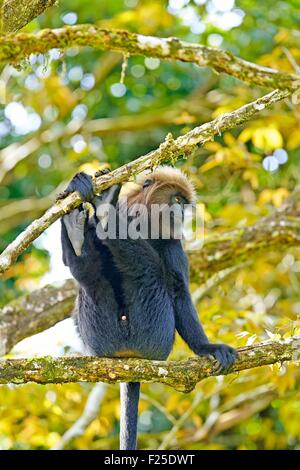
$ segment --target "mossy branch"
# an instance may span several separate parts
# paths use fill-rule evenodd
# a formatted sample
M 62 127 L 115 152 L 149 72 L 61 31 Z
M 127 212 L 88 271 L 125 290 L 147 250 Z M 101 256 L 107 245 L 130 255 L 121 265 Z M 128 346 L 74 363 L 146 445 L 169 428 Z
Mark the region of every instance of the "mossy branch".
M 189 255 L 192 279 L 200 281 L 214 273 L 234 265 L 248 260 L 264 252 L 274 249 L 278 250 L 292 246 L 298 246 L 300 243 L 300 226 L 299 215 L 295 216 L 291 215 L 283 215 L 278 212 L 275 216 L 267 217 L 263 218 L 254 224 L 210 237 L 204 240 L 204 244 L 202 249 L 190 251 Z
M 37 290 L 30 294 L 12 301 L 0 310 L 0 355 L 6 354 L 18 342 L 27 337 L 38 333 L 49 328 L 58 322 L 70 316 L 73 309 L 75 300 L 77 293 L 77 286 L 75 281 L 71 279 L 63 282 L 60 286 L 47 286 Z
M 179 391 L 186 392 L 193 390 L 197 383 L 208 377 L 218 375 L 216 361 L 206 357 L 193 357 L 187 360 L 176 362 L 153 361 L 140 359 L 119 359 L 88 357 L 61 357 L 57 358 L 47 357 L 38 357 L 27 359 L 0 359 L 0 385 L 9 383 L 22 384 L 29 382 L 35 382 L 40 384 L 78 382 L 106 382 L 110 383 L 136 381 L 146 383 L 160 382 L 168 385 Z M 244 370 L 285 361 L 298 361 L 300 357 L 300 336 L 295 336 L 288 339 L 265 342 L 250 346 L 243 347 L 238 349 L 238 358 L 236 362 L 226 374 L 235 373 Z
M 228 51 L 196 44 L 185 42 L 173 37 L 167 38 L 160 38 L 132 33 L 128 31 L 104 29 L 93 25 L 86 24 L 54 29 L 48 29 L 42 30 L 35 34 L 4 35 L 0 41 L 0 62 L 18 63 L 33 53 L 46 53 L 52 48 L 65 49 L 74 46 L 90 46 L 100 49 L 117 51 L 134 55 L 140 55 L 165 59 L 170 59 L 194 63 L 200 66 L 210 67 L 218 73 L 225 73 L 243 81 L 260 86 L 283 89 L 295 89 L 299 87 L 300 76 L 282 72 L 255 64 L 236 57 Z
M 291 93 L 287 90 L 275 90 L 268 94 L 229 113 L 223 114 L 214 120 L 195 128 L 189 132 L 175 139 L 169 134 L 159 148 L 117 169 L 106 175 L 100 177 L 94 178 L 94 191 L 98 193 L 116 183 L 127 181 L 134 175 L 146 170 L 151 170 L 161 163 L 168 161 L 173 163 L 181 156 L 188 156 L 194 149 L 198 145 L 213 140 L 214 136 L 219 134 L 224 131 L 240 125 L 250 119 L 259 112 L 265 108 L 283 99 Z M 71 211 L 82 202 L 79 193 L 73 193 L 65 198 L 57 202 L 41 217 L 33 222 L 4 250 L 0 256 L 0 273 L 5 272 L 16 260 L 21 253 L 54 222 L 66 213 Z
M 23 27 L 35 18 L 43 13 L 47 9 L 57 3 L 57 0 L 3 0 L 2 5 L 2 25 L 0 25 L 0 32 L 4 33 L 13 32 L 17 31 Z

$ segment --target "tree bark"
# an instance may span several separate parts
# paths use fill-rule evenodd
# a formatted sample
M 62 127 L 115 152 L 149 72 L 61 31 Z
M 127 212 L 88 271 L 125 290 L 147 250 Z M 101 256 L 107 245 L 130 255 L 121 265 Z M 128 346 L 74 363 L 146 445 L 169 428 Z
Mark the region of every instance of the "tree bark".
M 283 99 L 289 95 L 289 90 L 280 91 L 276 90 L 253 102 L 249 103 L 234 111 L 222 115 L 215 119 L 196 128 L 174 140 L 171 134 L 167 136 L 165 142 L 161 144 L 159 148 L 115 170 L 108 174 L 94 179 L 94 192 L 98 193 L 111 186 L 116 183 L 120 183 L 130 179 L 131 176 L 146 170 L 151 170 L 159 164 L 167 161 L 173 163 L 181 156 L 187 157 L 194 149 L 198 145 L 213 140 L 214 136 L 224 131 L 240 125 L 248 120 L 264 108 L 273 104 Z M 40 218 L 31 223 L 0 255 L 0 274 L 5 272 L 16 260 L 23 251 L 54 222 L 62 216 L 77 207 L 82 201 L 79 193 L 76 192 L 57 202 Z
M 40 332 L 52 326 L 58 322 L 70 316 L 74 307 L 74 303 L 77 292 L 77 286 L 75 281 L 70 279 L 66 281 L 59 287 L 47 286 L 19 299 L 12 301 L 0 310 L 0 355 L 6 354 L 18 342 L 27 337 Z
M 3 0 L 2 11 L 2 24 L 0 24 L 0 32 L 4 33 L 13 32 L 17 31 L 23 27 L 35 18 L 43 13 L 47 9 L 55 4 L 58 0 Z
M 191 278 L 195 281 L 203 279 L 215 272 L 219 271 L 241 262 L 249 260 L 257 255 L 272 249 L 276 248 L 276 250 L 285 249 L 289 246 L 296 246 L 300 244 L 300 225 L 299 216 L 295 217 L 288 215 L 282 215 L 278 212 L 275 216 L 267 217 L 263 218 L 253 225 L 237 229 L 210 237 L 208 236 L 201 249 L 189 252 L 189 256 L 191 269 Z
M 110 50 L 137 55 L 167 59 L 172 59 L 194 63 L 200 66 L 210 67 L 218 73 L 222 72 L 249 83 L 267 87 L 292 90 L 299 87 L 300 79 L 298 75 L 282 72 L 255 64 L 236 57 L 228 51 L 182 41 L 177 38 L 161 38 L 137 34 L 126 31 L 103 29 L 93 25 L 85 24 L 50 30 L 46 29 L 34 34 L 27 34 L 9 35 L 2 37 L 0 51 L 0 62 L 18 63 L 32 53 L 46 54 L 51 48 L 65 49 L 74 46 L 91 46 L 99 49 Z
M 215 360 L 205 357 L 194 357 L 187 360 L 176 362 L 153 361 L 140 359 L 120 359 L 89 357 L 61 357 L 57 358 L 47 357 L 37 357 L 28 359 L 0 359 L 0 384 L 23 384 L 29 382 L 35 382 L 40 384 L 78 382 L 105 382 L 109 383 L 124 382 L 139 382 L 150 383 L 159 382 L 170 386 L 179 391 L 186 392 L 193 390 L 197 383 L 208 377 L 220 375 L 216 368 L 217 364 Z M 300 336 L 295 336 L 287 339 L 265 342 L 250 346 L 243 347 L 238 349 L 238 358 L 236 362 L 224 375 L 256 367 L 287 361 L 300 361 Z

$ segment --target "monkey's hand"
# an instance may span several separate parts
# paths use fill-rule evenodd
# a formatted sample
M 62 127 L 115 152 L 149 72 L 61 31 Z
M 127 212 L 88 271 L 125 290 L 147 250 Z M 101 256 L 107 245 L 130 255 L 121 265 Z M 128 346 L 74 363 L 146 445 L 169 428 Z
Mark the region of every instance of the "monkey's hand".
M 80 172 L 75 175 L 65 190 L 57 195 L 57 200 L 63 199 L 71 193 L 75 191 L 79 192 L 83 200 L 87 202 L 91 201 L 94 195 L 93 190 L 92 177 L 84 172 Z
M 200 356 L 207 356 L 207 355 L 211 356 L 218 361 L 218 364 L 216 370 L 217 373 L 220 374 L 224 373 L 229 370 L 232 365 L 233 365 L 237 358 L 237 353 L 235 349 L 225 344 L 212 344 L 210 343 L 203 345 L 203 350 L 197 353 Z
M 115 206 L 117 202 L 120 190 L 121 190 L 121 185 L 119 184 L 114 185 L 101 193 L 100 196 L 95 196 L 93 190 L 93 181 L 91 176 L 83 172 L 78 172 L 73 178 L 65 190 L 57 195 L 57 200 L 63 199 L 71 193 L 75 191 L 79 192 L 83 201 L 87 202 L 91 202 L 95 205 L 96 209 L 102 203 L 111 204 Z M 107 168 L 96 172 L 95 177 L 101 176 L 110 172 Z

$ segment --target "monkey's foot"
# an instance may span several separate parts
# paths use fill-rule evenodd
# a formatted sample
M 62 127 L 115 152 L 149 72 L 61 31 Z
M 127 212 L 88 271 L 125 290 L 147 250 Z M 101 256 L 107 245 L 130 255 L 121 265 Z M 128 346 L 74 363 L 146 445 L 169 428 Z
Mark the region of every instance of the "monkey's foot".
M 75 253 L 77 256 L 81 256 L 83 243 L 84 243 L 84 233 L 85 223 L 88 216 L 88 212 L 87 209 L 81 210 L 77 208 L 70 213 L 63 216 L 63 221 L 65 225 L 68 235 L 69 239 L 71 243 Z
M 210 355 L 219 362 L 215 370 L 216 373 L 221 374 L 227 372 L 237 359 L 237 353 L 234 348 L 224 344 L 208 344 L 203 346 L 203 352 L 198 353 L 199 356 Z

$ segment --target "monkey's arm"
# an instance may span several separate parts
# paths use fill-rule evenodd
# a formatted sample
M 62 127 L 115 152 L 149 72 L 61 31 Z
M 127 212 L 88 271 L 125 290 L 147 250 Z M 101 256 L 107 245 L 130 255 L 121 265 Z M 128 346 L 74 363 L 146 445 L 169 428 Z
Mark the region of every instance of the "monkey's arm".
M 195 353 L 200 356 L 211 355 L 220 363 L 219 373 L 229 368 L 236 359 L 236 354 L 234 349 L 224 344 L 214 344 L 210 343 L 199 320 L 197 312 L 192 302 L 189 290 L 188 262 L 182 248 L 177 245 L 174 253 L 169 258 L 169 269 L 173 274 L 173 283 L 175 323 L 176 329 L 182 338 Z
M 88 286 L 99 281 L 101 276 L 101 252 L 103 247 L 96 234 L 96 228 L 97 220 L 95 216 L 89 219 L 88 214 L 85 208 L 83 204 L 63 217 L 62 222 L 61 237 L 63 253 L 63 261 L 70 269 L 74 277 L 81 285 Z M 107 200 L 107 193 L 111 194 L 112 190 L 110 189 L 104 192 L 102 197 L 97 197 L 93 195 L 92 178 L 84 173 L 78 173 L 72 180 L 65 191 L 57 197 L 64 197 L 71 192 L 78 191 L 83 199 L 95 205 L 95 211 L 100 200 Z M 112 191 L 114 196 L 116 191 Z
M 216 344 L 210 343 L 199 320 L 198 315 L 192 302 L 190 294 L 187 286 L 182 285 L 175 300 L 175 323 L 177 331 L 192 350 L 194 352 L 199 356 L 210 355 L 217 359 L 220 365 L 219 372 L 225 371 L 227 369 L 235 362 L 236 356 L 235 350 L 229 346 L 224 344 Z

